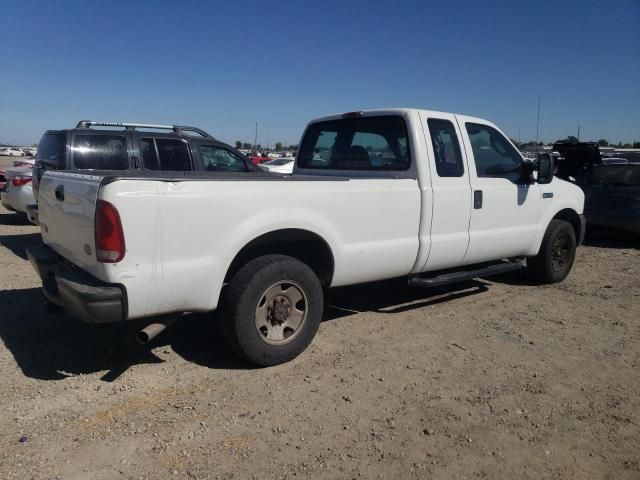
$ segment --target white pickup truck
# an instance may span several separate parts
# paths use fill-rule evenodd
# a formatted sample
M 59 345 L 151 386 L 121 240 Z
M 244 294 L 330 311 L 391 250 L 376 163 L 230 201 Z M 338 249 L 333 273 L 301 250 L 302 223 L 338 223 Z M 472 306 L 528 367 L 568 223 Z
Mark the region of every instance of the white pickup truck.
M 75 174 L 49 171 L 41 179 L 39 198 L 40 220 L 44 245 L 29 250 L 27 255 L 42 279 L 45 296 L 79 318 L 100 324 L 182 312 L 209 312 L 221 307 L 223 326 L 228 341 L 238 354 L 256 364 L 273 365 L 293 359 L 311 343 L 323 315 L 324 289 L 405 276 L 410 286 L 434 286 L 514 270 L 526 264 L 529 276 L 536 282 L 560 282 L 567 276 L 584 233 L 583 193 L 577 186 L 553 177 L 553 159 L 542 156 L 536 173 L 497 126 L 480 118 L 416 109 L 388 109 L 332 115 L 311 121 L 303 134 L 291 177 L 260 173 L 148 172 Z M 147 340 L 162 329 L 162 325 L 142 331 Z

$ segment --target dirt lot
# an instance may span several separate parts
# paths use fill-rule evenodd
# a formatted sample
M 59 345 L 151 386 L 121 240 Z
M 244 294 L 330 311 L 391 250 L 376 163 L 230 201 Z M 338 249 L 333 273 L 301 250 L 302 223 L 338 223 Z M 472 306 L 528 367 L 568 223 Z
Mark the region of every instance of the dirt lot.
M 412 289 L 403 280 L 341 289 L 331 292 L 325 319 L 311 348 L 294 362 L 274 368 L 254 369 L 234 359 L 221 339 L 216 319 L 203 315 L 186 316 L 149 347 L 136 346 L 132 338 L 140 324 L 98 328 L 46 312 L 38 288 L 40 283 L 25 257 L 24 247 L 39 243 L 39 230 L 1 209 L 0 220 L 0 479 L 224 478 L 640 478 L 640 253 L 638 240 L 622 241 L 611 235 L 591 235 L 580 250 L 571 276 L 559 286 L 529 286 L 524 272 L 432 291 Z

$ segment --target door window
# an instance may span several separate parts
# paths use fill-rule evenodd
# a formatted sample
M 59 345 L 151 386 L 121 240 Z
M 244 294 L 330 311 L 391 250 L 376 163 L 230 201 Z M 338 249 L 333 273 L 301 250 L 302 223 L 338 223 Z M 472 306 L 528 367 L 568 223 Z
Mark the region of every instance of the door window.
M 200 145 L 199 149 L 205 171 L 231 171 L 242 172 L 247 171 L 244 161 L 238 156 L 226 149 L 218 146 L 210 145 Z
M 193 171 L 187 143 L 181 140 L 168 138 L 140 138 L 140 150 L 144 168 L 152 170 L 173 171 Z
M 129 167 L 129 163 L 125 136 L 113 135 L 86 135 L 76 135 L 73 148 L 73 160 L 75 168 L 80 169 L 111 170 L 127 170 Z
M 464 174 L 464 170 L 459 142 L 453 124 L 447 120 L 431 118 L 427 121 L 433 147 L 437 174 L 441 177 L 460 177 Z
M 522 158 L 520 154 L 502 134 L 495 129 L 487 125 L 476 124 L 472 123 L 466 123 L 466 128 L 472 148 L 478 177 L 495 177 L 506 178 L 516 183 L 521 177 Z

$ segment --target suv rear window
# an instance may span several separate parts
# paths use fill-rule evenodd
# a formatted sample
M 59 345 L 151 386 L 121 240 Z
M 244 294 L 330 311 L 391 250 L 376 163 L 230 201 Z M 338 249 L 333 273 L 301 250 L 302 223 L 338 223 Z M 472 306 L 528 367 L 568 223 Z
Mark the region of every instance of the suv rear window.
M 75 168 L 80 169 L 111 170 L 125 170 L 129 168 L 126 140 L 125 136 L 113 135 L 90 135 L 76 135 L 73 148 L 73 161 Z
M 174 171 L 189 171 L 193 170 L 189 153 L 188 145 L 184 141 L 175 139 L 165 138 L 140 138 L 140 149 L 144 168 L 151 170 Z
M 333 120 L 312 124 L 307 130 L 301 144 L 298 160 L 298 164 L 301 168 L 347 170 L 407 170 L 410 165 L 410 156 L 405 121 L 400 116 L 377 116 L 371 117 Z
M 65 169 L 66 143 L 66 136 L 62 133 L 47 133 L 42 137 L 37 150 L 36 160 L 42 160 L 58 169 Z

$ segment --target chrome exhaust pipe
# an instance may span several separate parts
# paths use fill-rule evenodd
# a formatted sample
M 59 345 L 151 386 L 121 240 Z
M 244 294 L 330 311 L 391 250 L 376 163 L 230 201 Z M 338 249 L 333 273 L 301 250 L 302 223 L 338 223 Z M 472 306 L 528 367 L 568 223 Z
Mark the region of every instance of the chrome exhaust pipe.
M 171 315 L 160 319 L 156 322 L 149 325 L 140 331 L 136 335 L 136 339 L 139 344 L 146 344 L 148 343 L 165 330 L 175 322 L 181 315 Z

